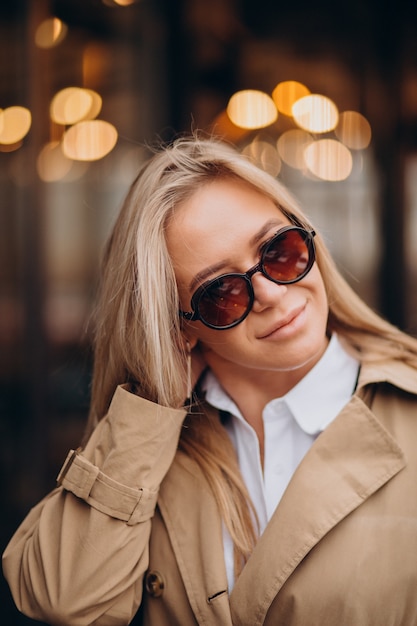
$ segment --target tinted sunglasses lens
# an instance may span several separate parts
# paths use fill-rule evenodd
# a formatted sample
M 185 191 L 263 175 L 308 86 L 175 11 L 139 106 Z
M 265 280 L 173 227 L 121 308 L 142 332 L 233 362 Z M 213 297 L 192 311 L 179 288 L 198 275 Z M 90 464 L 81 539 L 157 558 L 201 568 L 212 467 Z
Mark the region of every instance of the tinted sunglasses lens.
M 235 324 L 243 318 L 247 312 L 251 302 L 247 281 L 243 277 L 230 275 L 215 279 L 206 286 L 200 295 L 197 306 L 200 319 L 207 324 L 211 326 L 220 328 L 229 326 Z
M 305 275 L 310 269 L 314 260 L 311 250 L 309 233 L 301 229 L 294 228 L 280 234 L 269 243 L 265 249 L 262 256 L 262 262 L 264 270 L 269 277 L 273 280 L 281 282 L 295 282 Z

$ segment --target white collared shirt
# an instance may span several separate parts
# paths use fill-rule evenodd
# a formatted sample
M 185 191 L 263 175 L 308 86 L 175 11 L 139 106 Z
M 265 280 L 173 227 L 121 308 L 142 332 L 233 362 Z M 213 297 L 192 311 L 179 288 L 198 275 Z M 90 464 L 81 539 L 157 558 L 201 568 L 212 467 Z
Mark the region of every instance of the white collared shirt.
M 264 467 L 262 472 L 259 443 L 255 431 L 243 417 L 237 406 L 223 389 L 212 372 L 207 373 L 203 382 L 203 388 L 206 392 L 206 400 L 215 407 L 230 414 L 231 418 L 225 425 L 236 450 L 241 472 L 258 517 L 261 535 L 276 508 L 296 468 L 317 437 L 335 418 L 350 399 L 356 385 L 359 368 L 359 363 L 343 349 L 335 332 L 323 356 L 304 378 L 284 396 L 270 401 L 263 410 L 264 432 Z M 224 547 L 226 567 L 230 592 L 234 584 L 233 563 L 233 544 L 227 531 L 224 527 Z

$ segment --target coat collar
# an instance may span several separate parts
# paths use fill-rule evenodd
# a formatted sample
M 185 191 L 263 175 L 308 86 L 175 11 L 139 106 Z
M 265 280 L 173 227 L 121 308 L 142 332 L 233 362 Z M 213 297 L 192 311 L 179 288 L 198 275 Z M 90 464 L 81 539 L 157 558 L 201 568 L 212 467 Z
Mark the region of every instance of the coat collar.
M 400 471 L 405 465 L 403 453 L 393 438 L 376 418 L 360 396 L 356 394 L 335 420 L 318 438 L 297 469 L 282 499 L 229 597 L 225 592 L 227 585 L 222 539 L 222 528 L 215 501 L 200 470 L 192 460 L 179 453 L 161 486 L 159 506 L 166 525 L 189 599 L 198 623 L 215 626 L 225 626 L 249 624 L 253 626 L 261 625 L 274 598 L 287 579 L 310 550 L 335 526 Z M 374 367 L 363 365 L 358 383 L 359 395 L 370 382 L 388 382 L 417 395 L 417 383 L 415 370 L 401 364 L 386 362 Z
M 389 433 L 385 430 L 362 400 L 355 396 L 336 419 L 318 438 L 297 469 L 281 501 L 241 575 L 236 583 L 230 598 L 233 624 L 250 624 L 256 626 L 264 623 L 265 616 L 274 598 L 285 582 L 309 551 L 335 526 L 400 471 L 405 465 L 403 453 Z M 262 584 L 253 585 L 253 581 L 260 577 L 258 572 L 262 572 Z
M 404 391 L 417 395 L 417 373 L 416 369 L 411 367 L 405 363 L 401 361 L 387 359 L 372 363 L 365 363 L 362 365 L 358 381 L 358 389 L 362 388 L 372 383 L 386 382 L 395 386 Z

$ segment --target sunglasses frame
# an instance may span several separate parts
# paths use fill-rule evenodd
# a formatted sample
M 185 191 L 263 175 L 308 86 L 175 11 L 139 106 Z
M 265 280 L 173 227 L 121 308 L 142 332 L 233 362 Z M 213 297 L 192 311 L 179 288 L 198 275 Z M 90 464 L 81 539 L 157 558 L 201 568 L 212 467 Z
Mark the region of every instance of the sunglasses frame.
M 235 273 L 231 272 L 222 274 L 205 282 L 196 289 L 191 298 L 191 312 L 187 312 L 180 310 L 179 314 L 188 321 L 200 321 L 207 327 L 216 330 L 226 330 L 234 327 L 241 323 L 249 314 L 252 309 L 255 297 L 252 281 L 252 276 L 258 272 L 276 284 L 293 284 L 303 279 L 310 271 L 316 259 L 316 255 L 314 239 L 316 232 L 297 225 L 288 225 L 277 231 L 262 247 L 260 253 L 260 261 L 244 273 Z M 213 282 L 226 277 L 237 277 L 246 281 L 249 300 L 245 313 L 239 318 L 233 322 L 223 326 L 212 324 L 206 321 L 201 317 L 198 309 L 200 300 L 209 286 Z M 264 259 L 266 252 L 276 239 L 290 231 L 296 231 L 301 233 L 307 248 L 309 256 L 307 265 L 305 269 L 300 275 L 293 279 L 287 280 L 277 280 L 268 275 L 264 266 Z

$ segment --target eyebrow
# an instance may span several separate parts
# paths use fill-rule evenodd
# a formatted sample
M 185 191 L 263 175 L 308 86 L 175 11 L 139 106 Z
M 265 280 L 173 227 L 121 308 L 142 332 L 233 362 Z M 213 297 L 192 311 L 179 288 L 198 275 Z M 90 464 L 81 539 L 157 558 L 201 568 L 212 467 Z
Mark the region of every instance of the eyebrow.
M 203 283 L 209 276 L 218 272 L 230 263 L 230 259 L 227 258 L 205 268 L 196 274 L 191 281 L 189 287 L 190 291 L 192 292 L 196 286 Z M 249 241 L 250 246 L 254 246 L 268 234 L 271 229 L 283 225 L 283 221 L 279 219 L 269 219 Z
M 267 235 L 271 229 L 279 226 L 283 226 L 284 222 L 280 219 L 273 218 L 267 221 L 256 234 L 252 237 L 250 241 L 250 245 L 255 245 Z

